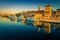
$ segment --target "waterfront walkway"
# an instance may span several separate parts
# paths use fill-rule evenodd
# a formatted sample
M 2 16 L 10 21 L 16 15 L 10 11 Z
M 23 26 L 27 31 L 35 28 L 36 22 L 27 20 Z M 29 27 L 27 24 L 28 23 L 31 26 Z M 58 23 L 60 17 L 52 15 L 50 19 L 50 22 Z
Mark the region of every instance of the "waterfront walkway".
M 45 22 L 51 22 L 56 23 L 60 23 L 60 20 L 54 19 L 42 19 L 38 21 Z M 35 19 L 34 21 L 36 21 Z

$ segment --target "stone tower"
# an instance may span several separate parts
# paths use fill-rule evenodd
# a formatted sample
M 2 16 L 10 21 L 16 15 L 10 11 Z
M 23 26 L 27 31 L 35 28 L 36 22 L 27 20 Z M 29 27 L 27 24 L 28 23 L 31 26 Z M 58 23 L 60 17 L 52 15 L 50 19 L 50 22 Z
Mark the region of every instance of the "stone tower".
M 46 7 L 45 5 L 44 16 L 46 18 L 50 18 L 52 15 L 52 6 L 48 5 Z

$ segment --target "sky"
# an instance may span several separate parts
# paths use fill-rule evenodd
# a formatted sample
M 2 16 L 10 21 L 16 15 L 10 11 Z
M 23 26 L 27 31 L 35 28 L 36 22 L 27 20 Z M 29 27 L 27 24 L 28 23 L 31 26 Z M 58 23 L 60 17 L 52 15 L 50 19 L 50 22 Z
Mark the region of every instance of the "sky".
M 60 0 L 0 0 L 0 12 L 9 12 L 9 11 L 13 13 L 16 12 L 18 12 L 30 10 L 37 10 L 38 5 L 40 5 L 42 11 L 43 9 L 44 11 L 44 7 L 47 5 L 51 5 L 53 8 L 53 10 L 55 10 L 59 8 L 60 8 Z

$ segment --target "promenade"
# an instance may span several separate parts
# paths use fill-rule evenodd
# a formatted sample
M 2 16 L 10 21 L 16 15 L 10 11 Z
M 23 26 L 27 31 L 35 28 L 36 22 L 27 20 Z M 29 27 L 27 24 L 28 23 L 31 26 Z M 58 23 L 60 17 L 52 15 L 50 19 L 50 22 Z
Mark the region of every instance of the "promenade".
M 53 19 L 55 18 L 51 19 L 46 19 L 34 20 L 35 21 L 47 22 L 56 23 L 60 23 L 60 20 L 58 19 Z

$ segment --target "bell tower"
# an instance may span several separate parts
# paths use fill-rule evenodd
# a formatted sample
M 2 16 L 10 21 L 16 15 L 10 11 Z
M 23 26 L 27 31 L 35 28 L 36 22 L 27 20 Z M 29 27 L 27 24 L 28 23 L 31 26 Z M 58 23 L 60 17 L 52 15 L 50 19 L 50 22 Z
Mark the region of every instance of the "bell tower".
M 38 11 L 40 11 L 40 6 L 38 4 Z

